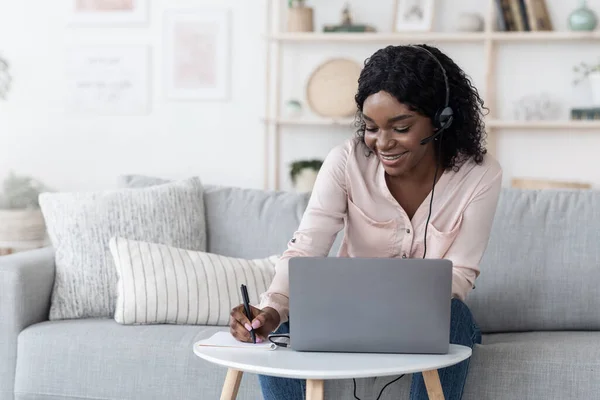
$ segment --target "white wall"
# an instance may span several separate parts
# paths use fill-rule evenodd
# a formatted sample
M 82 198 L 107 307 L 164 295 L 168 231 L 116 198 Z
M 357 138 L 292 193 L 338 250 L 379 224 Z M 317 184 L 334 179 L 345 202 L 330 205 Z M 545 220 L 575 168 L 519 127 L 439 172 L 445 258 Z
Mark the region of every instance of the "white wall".
M 261 187 L 263 174 L 262 125 L 259 118 L 264 109 L 262 83 L 264 59 L 261 32 L 264 25 L 264 8 L 253 6 L 251 1 L 151 0 L 149 25 L 139 28 L 75 28 L 67 24 L 69 0 L 0 0 L 0 50 L 12 63 L 14 85 L 8 102 L 0 102 L 0 175 L 12 169 L 22 173 L 34 174 L 59 190 L 91 189 L 113 187 L 120 173 L 142 173 L 176 178 L 198 175 L 205 181 L 241 186 Z M 211 3 L 231 6 L 233 10 L 232 93 L 228 102 L 181 102 L 167 101 L 163 89 L 163 17 L 165 8 L 183 8 Z M 68 114 L 63 107 L 65 73 L 64 56 L 66 47 L 78 44 L 142 44 L 152 46 L 152 112 L 146 116 L 76 116 Z
M 150 23 L 143 28 L 74 28 L 67 25 L 68 0 L 0 0 L 0 52 L 10 59 L 15 83 L 8 102 L 0 103 L 0 177 L 10 169 L 34 175 L 61 190 L 89 189 L 113 187 L 119 174 L 138 173 L 174 178 L 199 175 L 205 182 L 259 188 L 263 187 L 263 126 L 260 119 L 264 113 L 264 0 L 152 0 Z M 163 91 L 163 15 L 166 8 L 179 8 L 209 3 L 230 5 L 233 10 L 233 37 L 232 96 L 229 102 L 175 102 L 166 100 Z M 152 111 L 148 116 L 114 117 L 73 116 L 64 111 L 64 51 L 71 44 L 146 44 L 152 47 Z M 545 49 L 541 43 L 501 45 L 498 55 L 498 116 L 512 120 L 513 103 L 522 95 L 545 91 L 563 102 L 561 117 L 566 120 L 570 105 L 586 102 L 590 95 L 581 88 L 573 90 L 571 68 L 576 62 L 598 60 L 600 47 L 597 42 L 548 43 Z M 580 180 L 600 184 L 600 176 L 591 165 L 596 149 L 600 147 L 600 132 L 569 131 L 507 131 L 499 134 L 498 154 L 505 171 L 505 183 L 514 176 Z M 381 45 L 362 45 L 294 44 L 285 48 L 282 102 L 291 97 L 304 98 L 304 86 L 310 73 L 321 62 L 334 56 L 349 56 L 361 62 Z M 282 175 L 286 178 L 288 163 L 299 158 L 323 157 L 330 148 L 354 133 L 343 128 L 327 127 L 296 127 L 284 129 Z M 483 46 L 479 44 L 445 44 L 440 46 L 462 66 L 481 90 L 484 82 Z M 352 0 L 355 21 L 372 24 L 381 32 L 391 29 L 393 0 Z M 468 9 L 486 13 L 487 0 L 438 1 L 436 30 L 453 30 L 453 17 Z M 338 22 L 344 0 L 310 0 L 316 8 L 316 26 Z M 549 0 L 551 16 L 557 30 L 566 30 L 566 16 L 577 3 Z M 600 0 L 589 0 L 589 5 L 600 13 Z

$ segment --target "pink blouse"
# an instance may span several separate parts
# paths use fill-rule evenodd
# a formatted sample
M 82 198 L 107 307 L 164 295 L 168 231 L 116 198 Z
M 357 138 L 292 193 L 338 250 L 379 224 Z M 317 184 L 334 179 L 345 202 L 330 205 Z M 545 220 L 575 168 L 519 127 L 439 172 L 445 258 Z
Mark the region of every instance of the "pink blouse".
M 431 192 L 419 207 L 411 220 L 391 194 L 386 184 L 384 169 L 376 155 L 366 156 L 364 147 L 353 138 L 331 150 L 325 159 L 314 186 L 310 200 L 297 230 L 288 243 L 287 249 L 277 263 L 274 279 L 266 292 L 261 295 L 260 309 L 269 305 L 280 313 L 282 323 L 287 321 L 289 308 L 288 260 L 292 257 L 313 256 L 327 256 L 339 231 L 345 229 L 342 243 L 338 253 L 339 257 L 382 257 L 423 258 L 423 235 L 428 214 Z M 427 258 L 444 258 L 453 261 L 453 277 L 452 290 L 453 296 L 465 300 L 479 274 L 479 263 L 487 246 L 502 183 L 502 170 L 498 162 L 487 154 L 482 165 L 469 161 L 463 164 L 458 172 L 444 171 L 435 188 L 431 217 L 427 231 Z

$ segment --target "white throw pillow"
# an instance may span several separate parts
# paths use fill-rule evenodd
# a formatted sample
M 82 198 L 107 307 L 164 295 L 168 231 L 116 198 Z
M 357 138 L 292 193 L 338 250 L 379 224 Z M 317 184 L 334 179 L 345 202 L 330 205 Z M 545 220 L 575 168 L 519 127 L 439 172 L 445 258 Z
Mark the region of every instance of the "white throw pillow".
M 115 321 L 121 324 L 171 324 L 228 326 L 230 312 L 232 308 L 242 303 L 240 288 L 241 284 L 246 284 L 251 304 L 258 304 L 260 294 L 267 290 L 274 276 L 275 264 L 279 257 L 275 255 L 262 259 L 249 260 L 224 256 L 200 251 L 187 250 L 161 244 L 132 240 L 120 237 L 113 237 L 109 244 L 119 279 L 117 287 L 117 304 L 114 317 Z
M 139 240 L 164 243 L 173 246 L 203 251 L 207 250 L 207 239 L 204 202 L 203 198 L 204 188 L 199 178 L 191 178 L 146 188 L 112 190 L 92 192 L 69 192 L 45 193 L 40 195 L 40 204 L 55 253 L 56 272 L 49 315 L 49 320 L 112 317 L 115 310 L 117 276 L 107 243 L 112 237 L 121 236 Z

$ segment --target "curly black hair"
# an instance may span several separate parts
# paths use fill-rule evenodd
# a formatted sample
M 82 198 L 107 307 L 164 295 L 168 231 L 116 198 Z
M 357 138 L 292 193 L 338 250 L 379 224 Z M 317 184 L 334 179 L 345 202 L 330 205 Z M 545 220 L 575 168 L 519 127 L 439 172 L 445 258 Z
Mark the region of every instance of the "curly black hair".
M 364 101 L 371 95 L 381 91 L 385 91 L 414 111 L 433 120 L 437 111 L 445 106 L 446 87 L 442 72 L 437 62 L 425 51 L 421 47 L 429 51 L 439 60 L 446 72 L 450 89 L 449 106 L 455 111 L 452 125 L 444 131 L 440 144 L 441 150 L 441 168 L 458 170 L 461 164 L 472 158 L 476 163 L 481 164 L 486 153 L 485 144 L 484 103 L 470 79 L 456 63 L 434 46 L 422 45 L 388 46 L 379 50 L 366 60 L 358 81 L 358 88 L 355 98 L 358 110 L 356 116 L 357 135 L 364 145 L 365 124 L 362 114 Z

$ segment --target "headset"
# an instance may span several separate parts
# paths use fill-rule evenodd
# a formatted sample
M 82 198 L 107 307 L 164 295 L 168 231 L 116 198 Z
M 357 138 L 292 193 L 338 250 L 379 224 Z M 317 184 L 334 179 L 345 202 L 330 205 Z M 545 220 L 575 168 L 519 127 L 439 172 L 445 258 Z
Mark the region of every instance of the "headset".
M 422 140 L 419 144 L 424 145 L 436 139 L 447 129 L 451 126 L 454 118 L 454 110 L 449 106 L 450 89 L 447 74 L 441 62 L 436 58 L 430 50 L 418 45 L 410 45 L 410 47 L 420 50 L 426 53 L 439 67 L 443 77 L 445 85 L 445 98 L 444 107 L 438 110 L 435 114 L 433 119 L 433 123 L 435 130 L 434 134 Z

